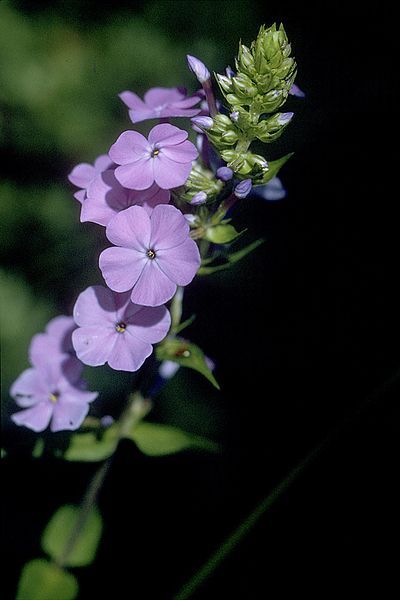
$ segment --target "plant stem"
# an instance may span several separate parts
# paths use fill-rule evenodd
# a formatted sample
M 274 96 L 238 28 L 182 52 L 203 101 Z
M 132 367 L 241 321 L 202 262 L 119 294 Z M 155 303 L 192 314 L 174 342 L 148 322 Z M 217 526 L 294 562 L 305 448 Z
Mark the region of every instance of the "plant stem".
M 173 598 L 173 600 L 188 600 L 194 593 L 218 567 L 223 560 L 227 557 L 258 522 L 264 514 L 283 494 L 301 474 L 320 454 L 326 448 L 355 421 L 369 407 L 400 378 L 400 370 L 397 370 L 380 386 L 371 392 L 358 409 L 330 432 L 325 439 L 306 455 L 289 473 L 256 507 L 222 544 Z
M 78 518 L 68 537 L 61 556 L 55 563 L 62 569 L 67 563 L 68 559 L 78 540 L 81 532 L 85 525 L 92 509 L 96 501 L 112 462 L 115 451 L 98 469 L 89 484 L 80 506 L 80 510 Z M 151 409 L 151 401 L 142 397 L 139 393 L 133 393 L 126 408 L 119 419 L 119 425 L 120 425 L 116 449 L 120 440 L 125 436 L 126 432 L 131 430 L 136 424 L 142 420 Z
M 181 321 L 183 308 L 183 303 L 184 287 L 177 287 L 176 292 L 171 302 L 170 308 L 171 318 L 171 331 L 178 327 Z

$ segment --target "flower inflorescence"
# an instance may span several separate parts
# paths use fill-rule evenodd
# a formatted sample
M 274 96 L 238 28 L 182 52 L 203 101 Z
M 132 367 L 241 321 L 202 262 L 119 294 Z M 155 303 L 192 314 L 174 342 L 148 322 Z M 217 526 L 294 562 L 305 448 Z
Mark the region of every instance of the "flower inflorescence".
M 107 364 L 113 369 L 136 372 L 153 351 L 153 345 L 165 341 L 166 366 L 183 359 L 175 347 L 183 345 L 180 338 L 174 338 L 180 325 L 173 310 L 173 321 L 166 305 L 181 288 L 190 284 L 201 266 L 206 264 L 205 272 L 213 272 L 212 261 L 229 252 L 228 244 L 240 236 L 226 216 L 235 203 L 255 192 L 273 201 L 285 196 L 286 192 L 276 174 L 288 157 L 271 162 L 250 150 L 250 145 L 255 139 L 268 144 L 277 139 L 292 120 L 293 112 L 278 112 L 289 95 L 304 95 L 294 83 L 296 67 L 284 28 L 273 26 L 267 29 L 263 25 L 251 47 L 240 44 L 234 72 L 229 66 L 224 75 L 216 75 L 224 100 L 223 105 L 215 98 L 209 69 L 198 58 L 188 55 L 188 65 L 202 87 L 189 97 L 183 88 L 152 88 L 145 93 L 143 100 L 131 91 L 123 91 L 119 97 L 128 108 L 132 124 L 158 118 L 160 122 L 151 128 L 147 137 L 135 130 L 123 131 L 107 153 L 98 157 L 93 164 L 81 163 L 67 177 L 78 189 L 73 196 L 81 203 L 80 220 L 93 222 L 105 227 L 105 234 L 111 245 L 100 254 L 99 264 L 106 286 L 94 285 L 78 294 L 72 317 L 57 317 L 48 324 L 45 333 L 33 337 L 29 352 L 32 367 L 21 374 L 9 391 L 23 410 L 11 416 L 14 422 L 40 432 L 50 425 L 50 430 L 76 429 L 81 425 L 98 393 L 87 391 L 81 376 L 83 365 L 96 366 Z M 191 118 L 191 127 L 196 137 L 194 144 L 187 131 L 169 123 L 169 118 Z M 245 251 L 226 256 L 226 266 L 245 255 Z M 167 354 L 167 348 L 174 349 L 176 356 Z M 199 356 L 204 356 L 194 344 Z

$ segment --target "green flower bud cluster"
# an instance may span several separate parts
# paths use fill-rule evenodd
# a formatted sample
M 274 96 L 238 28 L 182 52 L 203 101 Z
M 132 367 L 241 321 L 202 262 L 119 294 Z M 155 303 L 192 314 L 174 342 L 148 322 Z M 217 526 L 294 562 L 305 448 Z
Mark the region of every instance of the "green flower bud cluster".
M 258 181 L 263 179 L 268 170 L 268 163 L 264 157 L 252 153 L 249 149 L 251 142 L 256 139 L 266 143 L 274 142 L 282 133 L 292 119 L 293 113 L 277 112 L 286 100 L 296 75 L 296 61 L 290 56 L 291 50 L 283 25 L 277 28 L 275 24 L 268 28 L 261 26 L 256 40 L 252 42 L 250 48 L 240 43 L 236 66 L 236 75 L 228 68 L 225 75 L 216 75 L 219 85 L 228 105 L 229 115 L 218 114 L 213 117 L 213 125 L 204 130 L 210 141 L 239 178 L 251 178 Z
M 189 203 L 198 194 L 202 192 L 207 196 L 204 202 L 213 201 L 216 199 L 223 187 L 223 182 L 215 178 L 214 173 L 210 170 L 196 163 L 193 167 L 185 186 L 185 191 L 180 197 Z

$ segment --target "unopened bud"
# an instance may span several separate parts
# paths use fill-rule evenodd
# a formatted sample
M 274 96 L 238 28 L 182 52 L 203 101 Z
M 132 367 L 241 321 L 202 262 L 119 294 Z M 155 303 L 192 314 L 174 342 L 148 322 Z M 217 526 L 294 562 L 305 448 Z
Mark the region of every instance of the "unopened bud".
M 293 117 L 294 113 L 292 112 L 288 112 L 286 113 L 281 113 L 278 118 L 277 121 L 279 124 L 280 125 L 285 125 L 289 123 Z
M 291 88 L 289 90 L 289 94 L 300 98 L 304 98 L 305 97 L 305 93 L 295 84 L 292 84 Z
M 188 65 L 190 69 L 194 74 L 198 80 L 202 84 L 210 79 L 210 73 L 204 63 L 195 57 L 187 54 L 187 59 Z
M 231 119 L 233 122 L 237 122 L 237 121 L 239 117 L 239 113 L 238 111 L 234 111 L 229 115 Z
M 233 170 L 228 167 L 224 166 L 217 169 L 216 175 L 220 180 L 224 181 L 228 181 L 232 178 L 233 174 Z
M 247 179 L 242 181 L 235 187 L 234 192 L 235 196 L 240 199 L 247 197 L 250 192 L 252 188 L 252 181 L 251 179 Z
M 193 117 L 191 120 L 192 123 L 198 127 L 204 129 L 208 129 L 212 127 L 213 125 L 213 119 L 210 117 L 204 116 L 201 116 L 197 117 Z
M 190 204 L 194 206 L 198 206 L 204 204 L 207 200 L 207 194 L 204 192 L 202 191 L 195 194 L 190 201 Z

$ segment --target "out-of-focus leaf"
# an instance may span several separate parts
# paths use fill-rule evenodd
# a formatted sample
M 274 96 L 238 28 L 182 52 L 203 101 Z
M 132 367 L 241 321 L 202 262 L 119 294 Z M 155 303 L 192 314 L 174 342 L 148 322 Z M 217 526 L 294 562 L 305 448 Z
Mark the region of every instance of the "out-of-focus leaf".
M 218 389 L 220 389 L 219 385 L 214 376 L 211 370 L 207 365 L 206 358 L 202 350 L 196 345 L 188 341 L 178 338 L 167 338 L 164 342 L 157 347 L 156 353 L 157 359 L 161 361 L 166 360 L 170 360 L 178 363 L 179 365 L 194 369 L 203 375 Z
M 176 334 L 183 330 L 189 326 L 193 323 L 196 317 L 197 316 L 193 314 L 192 316 L 187 319 L 183 322 L 178 325 L 174 328 L 173 329 L 173 333 Z
M 42 559 L 35 559 L 25 564 L 22 570 L 18 586 L 16 600 L 73 600 L 77 597 L 79 589 L 77 580 L 73 575 L 65 571 L 54 564 Z
M 269 169 L 268 170 L 260 181 L 254 182 L 256 184 L 263 184 L 267 183 L 276 176 L 285 163 L 289 160 L 294 153 L 292 152 L 276 160 L 268 162 Z
M 199 436 L 193 435 L 173 426 L 144 422 L 140 422 L 133 430 L 129 437 L 135 442 L 140 450 L 145 454 L 151 456 L 160 456 L 172 454 L 185 450 L 192 449 L 200 449 L 211 452 L 218 452 L 218 446 L 215 442 Z
M 262 239 L 258 239 L 253 242 L 241 250 L 238 251 L 231 254 L 226 257 L 227 262 L 214 266 L 203 266 L 198 270 L 197 275 L 208 275 L 229 268 L 233 264 L 239 261 L 258 247 L 266 240 Z
M 43 438 L 39 438 L 37 439 L 32 452 L 32 456 L 35 458 L 39 458 L 42 456 L 44 448 L 44 442 Z
M 244 232 L 237 232 L 233 226 L 229 224 L 220 224 L 206 229 L 205 238 L 209 241 L 216 244 L 226 244 L 232 242 L 240 237 Z
M 71 436 L 70 444 L 64 455 L 64 459 L 71 461 L 94 462 L 104 460 L 113 454 L 118 441 L 118 426 L 114 424 L 106 430 L 100 440 L 94 432 L 82 433 L 77 433 Z
M 47 553 L 56 561 L 62 559 L 64 565 L 71 567 L 85 566 L 93 562 L 101 536 L 102 528 L 102 519 L 100 514 L 96 507 L 92 508 L 84 523 L 80 529 L 69 552 L 64 556 L 66 546 L 69 542 L 71 534 L 80 516 L 80 510 L 78 506 L 66 505 L 57 510 L 46 527 L 42 537 L 42 548 Z

